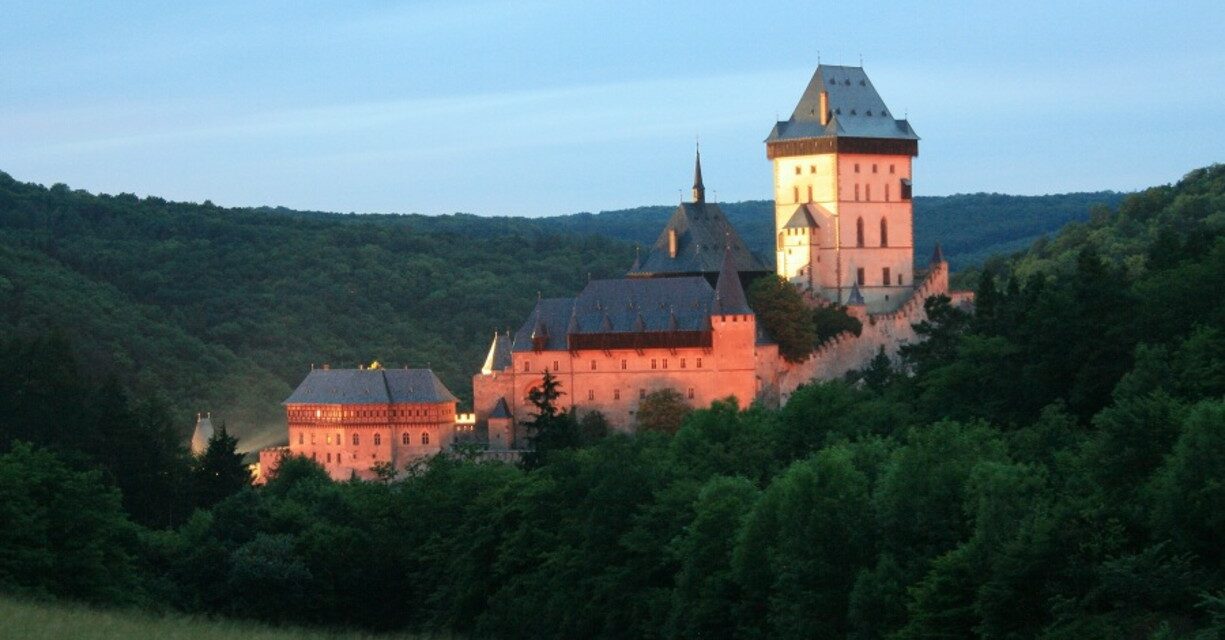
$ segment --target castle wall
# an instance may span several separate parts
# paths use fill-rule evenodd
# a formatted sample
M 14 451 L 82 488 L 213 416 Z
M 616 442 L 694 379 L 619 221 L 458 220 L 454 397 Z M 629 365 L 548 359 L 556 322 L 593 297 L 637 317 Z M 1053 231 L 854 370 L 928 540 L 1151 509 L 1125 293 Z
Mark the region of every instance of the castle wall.
M 309 457 L 321 464 L 334 480 L 347 480 L 353 475 L 363 479 L 374 479 L 373 467 L 377 464 L 391 462 L 398 471 L 416 460 L 436 454 L 449 447 L 453 439 L 456 419 L 454 403 L 422 404 L 298 404 L 286 405 L 290 454 Z
M 839 379 L 851 371 L 864 368 L 883 348 L 887 356 L 895 360 L 902 345 L 914 342 L 917 337 L 912 327 L 926 318 L 925 301 L 930 297 L 943 294 L 948 296 L 948 262 L 933 263 L 929 273 L 896 310 L 884 313 L 868 313 L 861 307 L 851 307 L 850 311 L 857 314 L 863 324 L 861 334 L 857 336 L 850 332 L 843 332 L 820 346 L 808 359 L 801 363 L 788 363 L 780 357 L 759 363 L 759 374 L 763 381 L 759 399 L 768 406 L 782 406 L 799 386 L 808 382 Z M 964 292 L 952 292 L 959 303 L 969 302 L 973 296 Z
M 647 394 L 669 388 L 678 392 L 691 407 L 703 407 L 730 396 L 736 397 L 742 406 L 748 406 L 758 393 L 755 317 L 751 315 L 712 316 L 712 343 L 710 348 L 668 348 L 514 352 L 509 370 L 474 376 L 474 396 L 477 403 L 478 422 L 489 425 L 488 415 L 500 397 L 505 397 L 518 426 L 529 420 L 534 409 L 528 400 L 529 390 L 540 385 L 546 369 L 556 377 L 564 394 L 557 403 L 563 411 L 573 407 L 580 417 L 590 411 L 600 411 L 617 430 L 633 431 L 640 402 Z M 514 447 L 526 446 L 522 429 L 516 426 Z

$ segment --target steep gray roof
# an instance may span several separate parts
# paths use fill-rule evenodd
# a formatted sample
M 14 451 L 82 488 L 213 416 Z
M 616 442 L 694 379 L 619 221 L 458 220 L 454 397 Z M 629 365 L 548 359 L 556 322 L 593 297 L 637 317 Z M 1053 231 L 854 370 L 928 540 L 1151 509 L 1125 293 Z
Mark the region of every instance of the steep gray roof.
M 489 351 L 481 369 L 481 373 L 488 374 L 494 371 L 500 371 L 504 370 L 511 365 L 511 339 L 508 332 L 507 334 L 495 333 Z
M 715 290 L 715 303 L 713 309 L 713 313 L 730 314 L 752 314 L 750 309 L 737 272 L 732 261 L 731 252 L 726 251 Z
M 862 67 L 819 65 L 798 103 L 790 119 L 776 123 L 766 141 L 808 138 L 841 137 L 919 140 L 907 120 L 895 118 L 873 86 Z M 827 92 L 830 118 L 825 126 L 821 124 L 820 95 L 823 90 Z
M 456 402 L 457 398 L 450 392 L 430 369 L 313 369 L 283 404 L 377 404 L 400 403 L 437 403 Z
M 627 276 L 645 276 L 667 274 L 717 273 L 721 265 L 725 246 L 730 246 L 736 269 L 743 272 L 766 271 L 770 270 L 752 253 L 717 204 L 708 202 L 696 203 L 682 203 L 670 218 L 657 240 L 643 260 Z M 677 252 L 674 258 L 669 255 L 669 230 L 675 230 L 677 237 Z
M 488 417 L 491 418 L 508 418 L 512 417 L 507 403 L 505 399 L 500 397 Z
M 516 352 L 532 351 L 533 347 L 531 335 L 537 326 L 543 324 L 548 330 L 544 350 L 567 350 L 567 334 L 597 334 L 638 332 L 699 331 L 710 329 L 709 318 L 715 302 L 715 291 L 703 276 L 683 276 L 667 278 L 636 278 L 591 280 L 576 298 L 540 300 L 515 334 L 512 350 Z M 740 301 L 744 296 L 737 277 L 733 277 Z M 745 310 L 724 313 L 751 313 Z
M 784 228 L 806 229 L 807 228 L 819 228 L 819 225 L 808 210 L 807 205 L 801 205 L 783 227 Z

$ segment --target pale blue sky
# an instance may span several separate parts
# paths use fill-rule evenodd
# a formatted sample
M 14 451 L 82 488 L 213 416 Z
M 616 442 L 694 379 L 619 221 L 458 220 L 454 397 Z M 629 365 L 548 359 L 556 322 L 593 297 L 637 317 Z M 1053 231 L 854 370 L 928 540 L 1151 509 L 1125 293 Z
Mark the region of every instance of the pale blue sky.
M 1225 2 L 1130 3 L 705 2 L 206 2 L 0 2 L 0 169 L 21 180 L 230 205 L 278 205 L 318 210 L 539 215 L 673 203 L 690 184 L 694 136 L 701 135 L 707 188 L 723 200 L 769 198 L 771 178 L 762 143 L 776 116 L 788 116 L 818 61 L 856 65 L 860 59 L 892 111 L 907 114 L 922 139 L 915 184 L 919 194 L 989 191 L 1025 194 L 1104 189 L 1128 190 L 1175 180 L 1188 170 L 1225 158 Z

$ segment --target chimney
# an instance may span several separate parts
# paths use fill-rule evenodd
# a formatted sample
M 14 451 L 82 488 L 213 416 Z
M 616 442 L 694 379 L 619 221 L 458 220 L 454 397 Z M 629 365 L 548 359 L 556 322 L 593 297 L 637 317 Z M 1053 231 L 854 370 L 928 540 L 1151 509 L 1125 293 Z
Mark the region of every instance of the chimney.
M 828 125 L 830 113 L 828 101 L 828 91 L 822 90 L 819 95 L 820 124 L 823 126 Z

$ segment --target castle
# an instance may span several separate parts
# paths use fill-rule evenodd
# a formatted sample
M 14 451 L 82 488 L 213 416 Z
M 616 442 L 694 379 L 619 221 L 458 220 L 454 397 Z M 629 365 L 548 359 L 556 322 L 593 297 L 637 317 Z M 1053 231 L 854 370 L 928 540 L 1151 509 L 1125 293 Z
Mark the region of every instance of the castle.
M 270 470 L 284 451 L 314 457 L 336 478 L 371 477 L 379 463 L 401 468 L 411 460 L 442 451 L 457 439 L 478 444 L 486 456 L 510 458 L 529 445 L 522 427 L 534 408 L 526 397 L 548 371 L 562 384 L 561 408 L 581 415 L 598 410 L 616 429 L 633 430 L 638 404 L 652 392 L 671 388 L 695 408 L 731 396 L 743 407 L 755 402 L 778 407 L 804 382 L 838 377 L 863 366 L 881 351 L 891 356 L 916 336 L 911 326 L 924 318 L 924 300 L 940 293 L 968 303 L 969 294 L 948 290 L 948 266 L 938 250 L 925 271 L 915 270 L 912 227 L 912 159 L 918 155 L 918 137 L 906 120 L 895 118 L 860 67 L 819 65 L 789 120 L 777 122 L 765 142 L 774 173 L 775 273 L 798 288 L 812 305 L 842 305 L 863 324 L 859 334 L 846 332 L 824 343 L 805 361 L 794 364 L 780 357 L 778 346 L 764 333 L 746 299 L 745 286 L 772 271 L 750 251 L 717 204 L 706 200 L 699 153 L 695 161 L 692 201 L 681 203 L 645 256 L 639 256 L 623 278 L 591 280 L 574 298 L 540 298 L 516 332 L 494 334 L 486 359 L 473 378 L 473 414 L 456 414 L 456 399 L 429 370 L 314 369 L 285 403 L 290 437 L 288 448 L 261 451 L 261 469 Z

